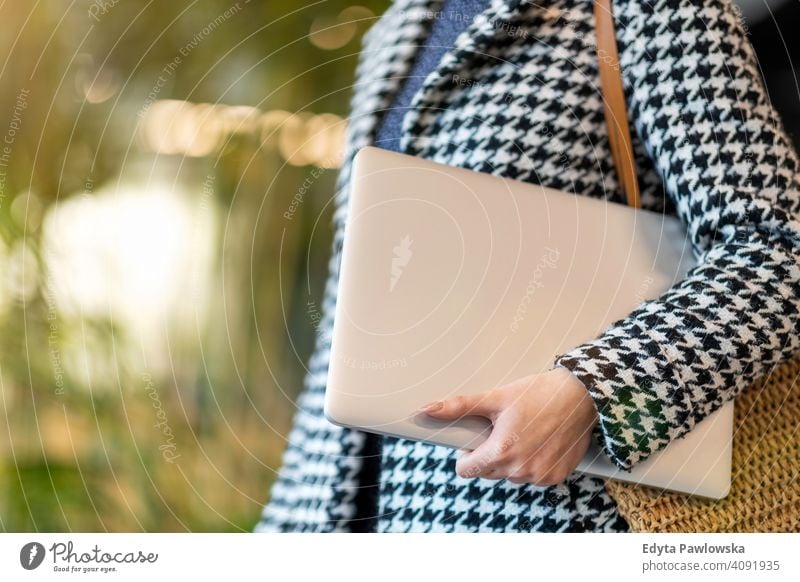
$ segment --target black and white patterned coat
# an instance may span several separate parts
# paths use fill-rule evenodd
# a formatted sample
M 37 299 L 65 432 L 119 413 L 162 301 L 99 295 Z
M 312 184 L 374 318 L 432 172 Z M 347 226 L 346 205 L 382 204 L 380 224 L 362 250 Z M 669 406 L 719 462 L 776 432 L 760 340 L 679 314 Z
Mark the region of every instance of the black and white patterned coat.
M 679 215 L 689 231 L 699 263 L 682 282 L 609 328 L 602 336 L 561 356 L 557 362 L 573 371 L 588 387 L 600 413 L 597 437 L 613 462 L 627 469 L 675 439 L 798 348 L 798 306 L 800 295 L 799 161 L 761 83 L 757 63 L 731 0 L 614 0 L 625 92 L 632 124 L 644 207 Z M 599 89 L 591 0 L 492 0 L 424 83 L 404 121 L 402 150 L 417 156 L 624 204 L 611 161 Z M 340 176 L 334 246 L 325 298 L 324 320 L 280 474 L 257 531 L 351 531 L 365 528 L 355 517 L 363 512 L 362 467 L 375 442 L 362 432 L 334 427 L 323 418 L 322 410 L 344 220 L 347 216 L 349 161 L 358 149 L 372 142 L 381 114 L 390 104 L 441 5 L 441 0 L 398 0 L 366 35 L 355 85 L 345 163 Z M 384 531 L 613 531 L 627 527 L 598 479 L 573 474 L 564 485 L 544 489 L 494 481 L 460 479 L 454 472 L 456 453 L 445 448 L 385 438 L 382 449 L 377 530 Z

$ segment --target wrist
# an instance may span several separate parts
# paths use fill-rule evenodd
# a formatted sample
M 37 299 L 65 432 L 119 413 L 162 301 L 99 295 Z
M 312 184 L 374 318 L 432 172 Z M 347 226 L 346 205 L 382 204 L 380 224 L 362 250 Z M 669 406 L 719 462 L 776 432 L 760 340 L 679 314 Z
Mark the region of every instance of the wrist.
M 551 371 L 556 373 L 559 381 L 578 402 L 577 406 L 583 410 L 589 419 L 590 425 L 593 429 L 599 421 L 599 415 L 593 398 L 588 388 L 580 378 L 569 369 L 563 366 L 558 365 Z

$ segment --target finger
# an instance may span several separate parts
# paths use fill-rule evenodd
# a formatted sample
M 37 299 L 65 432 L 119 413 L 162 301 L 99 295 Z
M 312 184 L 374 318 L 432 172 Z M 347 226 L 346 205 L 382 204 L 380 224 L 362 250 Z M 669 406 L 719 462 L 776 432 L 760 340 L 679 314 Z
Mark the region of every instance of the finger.
M 420 411 L 438 419 L 449 420 L 471 415 L 482 416 L 493 420 L 501 408 L 497 396 L 493 391 L 470 395 L 463 395 L 444 400 L 432 402 L 422 407 Z
M 484 478 L 491 479 L 496 472 L 496 467 L 490 463 L 474 456 L 473 452 L 466 452 L 457 460 L 456 467 L 456 472 L 459 477 L 467 479 L 480 478 Z
M 481 444 L 473 451 L 463 453 L 457 461 L 456 470 L 459 475 L 466 478 L 485 477 L 492 471 L 505 476 L 508 472 L 499 471 L 510 448 L 506 444 L 511 441 L 499 432 L 501 431 L 494 430 L 486 441 Z
M 489 480 L 500 480 L 505 478 L 504 472 L 496 468 L 490 468 L 492 469 L 487 469 L 478 474 L 472 476 L 478 478 Z
M 506 477 L 503 472 L 502 472 L 497 469 L 493 469 L 480 477 L 488 480 L 501 480 Z

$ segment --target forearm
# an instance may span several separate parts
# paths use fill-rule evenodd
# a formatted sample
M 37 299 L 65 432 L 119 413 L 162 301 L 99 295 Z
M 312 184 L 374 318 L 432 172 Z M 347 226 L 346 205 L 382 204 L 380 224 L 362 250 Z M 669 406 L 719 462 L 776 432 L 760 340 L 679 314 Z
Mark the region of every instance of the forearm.
M 798 160 L 757 76 L 754 58 L 730 4 L 683 0 L 663 0 L 652 5 L 624 0 L 618 3 L 621 64 L 633 121 L 688 231 L 700 264 L 684 280 L 658 299 L 645 304 L 596 339 L 559 357 L 556 363 L 571 370 L 590 390 L 601 417 L 597 432 L 607 453 L 619 466 L 628 468 L 682 435 L 768 369 L 798 349 L 798 310 L 800 306 L 800 244 Z
M 752 233 L 747 241 L 724 244 L 714 248 L 683 282 L 655 301 L 648 302 L 598 338 L 558 358 L 557 364 L 568 368 L 584 383 L 595 401 L 600 419 L 598 428 L 605 451 L 620 467 L 628 468 L 692 429 L 701 420 L 800 347 L 798 331 L 798 298 L 800 294 L 800 272 L 796 247 L 763 239 L 767 235 Z

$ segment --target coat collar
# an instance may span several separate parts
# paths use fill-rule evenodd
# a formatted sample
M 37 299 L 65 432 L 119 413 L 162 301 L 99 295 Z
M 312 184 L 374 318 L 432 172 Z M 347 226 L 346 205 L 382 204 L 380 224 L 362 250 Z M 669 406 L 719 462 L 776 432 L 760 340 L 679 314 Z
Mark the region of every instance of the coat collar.
M 384 112 L 390 107 L 409 72 L 436 18 L 440 16 L 445 0 L 406 0 L 394 2 L 382 19 L 367 35 L 379 33 L 382 38 L 372 39 L 368 36 L 365 51 L 375 51 L 376 55 L 367 55 L 357 73 L 356 95 L 351 106 L 350 127 L 346 159 L 347 163 L 360 148 L 372 144 Z M 484 52 L 493 40 L 510 34 L 511 29 L 521 23 L 521 14 L 537 5 L 531 0 L 490 0 L 489 4 L 457 38 L 452 49 L 448 50 L 437 68 L 430 73 L 412 100 L 412 108 L 431 108 L 445 95 L 447 82 L 460 68 L 468 64 L 471 58 Z M 390 47 L 378 46 L 394 37 L 401 39 L 400 44 Z M 373 59 L 384 59 L 381 63 L 373 62 Z M 417 127 L 421 121 L 415 120 Z
M 399 0 L 393 3 L 381 19 L 366 33 L 364 47 L 357 71 L 348 125 L 344 161 L 338 178 L 335 199 L 334 222 L 339 233 L 348 215 L 349 185 L 353 157 L 362 148 L 373 144 L 383 113 L 390 107 L 408 75 L 437 15 L 441 13 L 444 0 Z M 452 49 L 447 52 L 436 69 L 429 74 L 411 102 L 412 111 L 405 117 L 403 125 L 404 138 L 411 137 L 433 121 L 443 99 L 447 97 L 447 85 L 457 69 L 467 68 L 472 58 L 484 52 L 494 39 L 508 37 L 510 28 L 522 24 L 522 14 L 537 7 L 533 0 L 490 0 L 489 5 L 457 38 Z M 400 146 L 408 153 L 414 153 L 408 139 L 403 139 Z
M 490 0 L 488 7 L 476 16 L 474 20 L 456 39 L 453 47 L 445 54 L 437 68 L 428 75 L 420 89 L 411 101 L 411 109 L 404 119 L 401 146 L 407 153 L 415 154 L 418 146 L 413 138 L 434 121 L 439 111 L 447 107 L 447 101 L 454 77 L 459 74 L 466 78 L 473 74 L 474 68 L 470 66 L 478 58 L 489 53 L 493 43 L 509 39 L 522 24 L 522 15 L 534 6 L 532 0 Z

